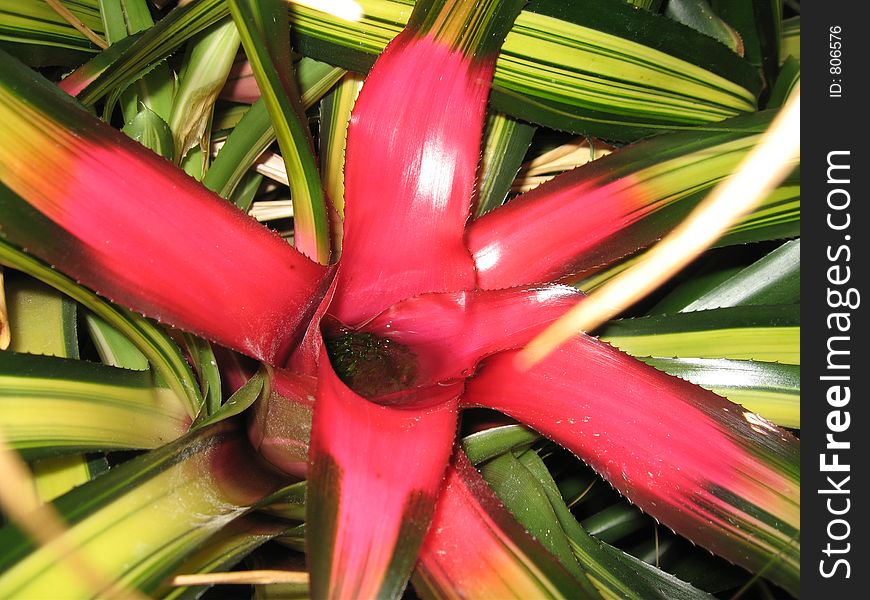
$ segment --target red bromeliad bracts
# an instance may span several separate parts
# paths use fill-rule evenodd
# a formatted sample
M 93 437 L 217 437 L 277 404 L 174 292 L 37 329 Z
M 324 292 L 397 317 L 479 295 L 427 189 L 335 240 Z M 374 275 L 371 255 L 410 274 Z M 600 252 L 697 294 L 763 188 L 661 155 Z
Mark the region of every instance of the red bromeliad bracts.
M 438 579 L 439 570 L 467 570 L 469 565 L 444 557 L 463 556 L 463 544 L 475 543 L 437 527 L 427 535 L 431 519 L 453 515 L 487 531 L 485 511 L 469 507 L 477 477 L 455 446 L 458 413 L 462 407 L 491 407 L 526 423 L 578 455 L 642 509 L 683 535 L 738 564 L 757 570 L 772 562 L 764 574 L 792 591 L 798 583 L 799 514 L 798 443 L 789 433 L 713 394 L 647 366 L 584 334 L 526 373 L 516 370 L 512 353 L 581 297 L 574 289 L 552 284 L 579 256 L 624 224 L 616 216 L 644 209 L 629 185 L 553 182 L 467 229 L 487 96 L 503 25 L 477 16 L 518 10 L 518 2 L 482 2 L 478 13 L 468 4 L 446 1 L 442 12 L 421 2 L 406 29 L 383 54 L 369 76 L 355 108 L 348 136 L 344 252 L 335 270 L 317 265 L 178 171 L 106 125 L 83 114 L 67 97 L 47 87 L 33 104 L 15 93 L 16 85 L 38 77 L 18 66 L 5 67 L 0 96 L 6 136 L 0 148 L 0 233 L 112 300 L 275 366 L 298 371 L 279 371 L 276 391 L 290 404 L 316 396 L 308 462 L 307 540 L 314 597 L 397 597 L 404 588 L 420 553 L 423 578 Z M 541 224 L 550 189 L 603 204 L 607 218 L 586 221 L 592 243 L 573 248 L 571 258 L 542 251 L 527 270 L 492 240 L 520 221 L 558 230 L 562 237 L 582 238 L 584 213 Z M 251 438 L 267 459 L 288 471 L 298 470 L 308 427 L 270 427 L 266 420 L 293 413 L 278 409 L 257 413 Z M 39 160 L 51 176 L 35 176 L 21 165 Z

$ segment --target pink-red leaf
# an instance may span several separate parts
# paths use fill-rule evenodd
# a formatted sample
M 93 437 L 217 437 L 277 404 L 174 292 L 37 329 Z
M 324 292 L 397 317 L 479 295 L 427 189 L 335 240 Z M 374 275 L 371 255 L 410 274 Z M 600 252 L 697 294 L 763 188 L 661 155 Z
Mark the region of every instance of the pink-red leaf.
M 701 197 L 699 193 L 710 188 L 734 170 L 739 162 L 754 146 L 761 132 L 770 123 L 771 113 L 765 112 L 726 121 L 718 132 L 680 132 L 661 135 L 617 151 L 610 155 L 563 174 L 518 197 L 470 224 L 467 235 L 467 244 L 475 259 L 479 287 L 493 289 L 551 281 L 570 275 L 587 273 L 650 245 L 676 225 Z
M 570 273 L 592 268 L 624 255 L 630 248 L 618 252 L 615 257 L 602 257 L 602 244 L 621 230 L 652 211 L 645 207 L 639 185 L 630 175 L 611 183 L 577 180 L 582 173 L 578 170 L 540 186 L 474 222 L 468 229 L 468 246 L 475 259 L 480 287 L 492 289 L 513 285 L 552 281 Z M 634 246 L 635 250 L 650 242 L 645 240 Z
M 42 78 L 3 55 L 0 79 L 0 111 L 4 124 L 0 137 L 0 178 L 5 190 L 0 196 L 0 234 L 107 297 L 143 313 L 270 363 L 284 360 L 299 330 L 319 302 L 325 270 L 299 254 L 289 245 L 167 162 L 76 106 L 74 102 Z
M 435 294 L 426 294 L 399 302 L 370 321 L 361 329 L 407 346 L 417 357 L 417 385 L 468 377 L 482 358 L 499 351 L 518 347 L 527 343 L 548 324 L 563 314 L 584 296 L 568 286 L 551 285 L 531 288 L 515 288 L 503 290 L 480 290 Z
M 337 282 L 333 275 L 335 271 L 335 267 L 329 267 L 327 277 L 332 281 L 324 293 L 319 305 L 315 310 L 299 343 L 291 355 L 287 367 L 297 373 L 317 377 L 319 370 L 320 355 L 323 348 L 323 340 L 321 332 L 321 322 L 329 309 L 334 297 Z
M 755 571 L 764 569 L 764 575 L 796 593 L 799 576 L 799 444 L 791 434 L 717 395 L 660 372 L 589 336 L 577 336 L 534 368 L 524 372 L 516 369 L 515 352 L 500 353 L 487 361 L 478 376 L 468 383 L 464 403 L 497 409 L 524 422 L 574 452 L 639 507 L 679 533 L 718 554 Z
M 340 381 L 327 360 L 322 359 L 311 439 L 306 531 L 313 597 L 348 598 L 394 598 L 400 595 L 413 568 L 419 546 L 428 527 L 455 436 L 458 397 L 462 384 L 415 390 L 395 399 L 401 403 L 389 406 L 374 403 L 359 396 Z
M 448 470 L 430 530 L 421 549 L 414 581 L 415 589 L 425 598 L 497 598 L 501 599 L 560 598 L 600 598 L 589 582 L 576 580 L 538 542 L 531 538 L 504 507 L 487 484 L 461 451 L 457 451 Z
M 462 238 L 469 212 L 487 97 L 494 65 L 492 60 L 473 59 L 439 41 L 406 30 L 391 43 L 370 72 L 354 109 L 348 132 L 345 178 L 345 225 L 342 258 L 338 275 L 339 286 L 331 312 L 351 326 L 404 298 L 426 292 L 474 288 L 473 265 Z

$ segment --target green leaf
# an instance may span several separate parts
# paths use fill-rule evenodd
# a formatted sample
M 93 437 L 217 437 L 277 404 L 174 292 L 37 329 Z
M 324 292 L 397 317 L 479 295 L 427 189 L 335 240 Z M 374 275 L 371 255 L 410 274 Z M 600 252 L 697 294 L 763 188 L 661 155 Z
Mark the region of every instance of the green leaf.
M 800 59 L 800 14 L 783 21 L 780 46 L 780 56 L 782 61 L 785 61 L 790 55 L 799 61 Z
M 277 536 L 287 532 L 290 528 L 286 523 L 253 515 L 247 515 L 232 522 L 207 540 L 206 544 L 184 561 L 175 571 L 174 575 L 198 574 L 227 571 L 259 547 Z M 196 600 L 211 586 L 163 586 L 153 595 L 164 600 Z
M 86 63 L 67 75 L 58 83 L 58 87 L 71 95 L 77 96 L 105 72 L 110 69 L 120 56 L 127 52 L 128 48 L 132 47 L 143 34 L 137 34 L 117 42 L 92 58 Z M 112 90 L 105 90 L 103 96 L 112 91 L 114 99 L 112 105 L 117 101 L 117 96 L 134 81 L 150 71 L 154 65 L 150 65 L 135 77 Z M 107 111 L 111 111 L 111 107 L 107 107 Z
M 0 0 L 0 47 L 32 67 L 53 66 L 75 66 L 100 50 L 59 15 L 47 3 L 40 1 Z M 65 0 L 64 5 L 89 28 L 98 34 L 103 34 L 103 25 L 95 2 L 84 0 Z
M 273 584 L 254 585 L 253 600 L 307 600 L 311 597 L 308 583 L 279 583 Z M 285 560 L 283 564 L 279 563 L 277 564 L 271 563 L 266 566 L 277 567 L 285 569 L 290 568 L 297 571 L 305 566 L 298 561 Z M 282 539 L 278 543 L 284 543 Z
M 200 382 L 201 393 L 205 401 L 203 414 L 210 415 L 215 413 L 220 407 L 222 398 L 221 389 L 221 379 L 213 349 L 209 342 L 192 334 L 184 333 L 183 338 L 193 366 Z
M 608 0 L 572 6 L 556 0 L 540 0 L 521 14 L 507 40 L 496 71 L 492 100 L 495 107 L 505 113 L 551 127 L 627 140 L 663 128 L 714 122 L 753 108 L 759 87 L 757 76 L 745 62 L 710 38 L 664 18 L 634 9 L 621 0 Z M 410 12 L 404 0 L 368 0 L 362 3 L 365 14 L 360 22 L 348 22 L 297 4 L 291 5 L 290 16 L 300 51 L 305 55 L 360 72 L 366 72 L 378 54 L 401 29 Z M 99 76 L 92 79 L 79 98 L 86 104 L 92 104 L 115 87 L 128 85 L 196 33 L 226 15 L 226 5 L 220 0 L 204 0 L 176 9 L 143 35 L 131 50 L 110 48 L 101 54 Z M 86 64 L 82 69 L 97 72 Z
M 343 230 L 344 206 L 344 177 L 346 138 L 352 109 L 364 80 L 359 74 L 348 73 L 334 89 L 320 102 L 320 118 L 321 179 L 331 208 L 333 247 L 336 253 L 340 255 Z
M 800 82 L 800 60 L 790 55 L 784 59 L 777 78 L 769 97 L 767 105 L 770 108 L 784 105 L 787 100 Z
M 711 390 L 783 427 L 800 428 L 800 366 L 796 365 L 757 361 L 701 358 L 641 358 L 643 361 L 661 370 Z
M 307 493 L 307 481 L 301 481 L 290 485 L 261 500 L 257 507 L 258 512 L 277 517 L 286 521 L 304 521 L 305 517 L 305 505 Z
M 188 46 L 178 88 L 173 101 L 172 113 L 168 122 L 173 134 L 175 149 L 174 161 L 178 164 L 191 148 L 198 145 L 210 148 L 210 141 L 206 133 L 210 130 L 211 118 L 214 104 L 226 81 L 239 47 L 240 37 L 235 25 L 231 20 L 227 19 L 212 26 L 198 34 L 193 38 Z
M 743 43 L 740 35 L 717 16 L 711 8 L 707 0 L 668 0 L 665 10 L 665 14 L 676 21 L 684 24 L 721 42 L 735 52 L 742 55 L 743 51 Z
M 145 32 L 131 36 L 109 47 L 67 77 L 72 82 L 67 90 L 74 94 L 86 105 L 91 105 L 113 90 L 122 90 L 147 73 L 195 35 L 213 25 L 228 15 L 228 10 L 223 0 L 200 0 L 175 9 Z
M 572 551 L 571 544 L 561 526 L 548 497 L 540 484 L 512 453 L 507 452 L 484 463 L 480 468 L 482 475 L 511 512 L 530 534 L 555 556 L 564 567 L 578 579 L 586 577 L 585 569 L 578 563 Z
M 690 312 L 673 315 L 657 315 L 612 321 L 601 330 L 601 339 L 634 356 L 745 359 L 793 364 L 800 364 L 799 338 L 800 305 L 780 306 L 745 306 Z
M 780 186 L 763 201 L 753 212 L 736 224 L 713 247 L 718 247 L 762 241 L 791 238 L 800 236 L 800 183 L 792 180 Z
M 752 108 L 757 82 L 745 63 L 711 39 L 688 28 L 631 7 L 621 0 L 576 4 L 545 0 L 532 3 L 520 16 L 506 40 L 496 73 L 491 101 L 497 110 L 551 127 L 607 137 L 627 139 L 663 126 L 714 121 Z M 406 15 L 404 2 L 383 0 L 362 3 L 366 15 L 361 21 L 351 24 L 296 4 L 290 9 L 301 52 L 355 70 L 366 71 L 390 38 L 400 29 Z M 638 85 L 639 81 L 656 81 L 655 85 Z
M 299 91 L 299 96 L 303 109 L 308 109 L 326 95 L 345 74 L 346 70 L 306 57 L 302 57 L 294 65 L 293 71 Z
M 712 0 L 712 6 L 716 13 L 738 31 L 743 40 L 747 60 L 762 72 L 767 86 L 770 86 L 775 79 L 779 64 L 780 31 L 782 18 L 782 4 L 780 0 Z
M 150 28 L 154 23 L 145 0 L 99 0 L 100 13 L 104 25 L 106 40 L 111 44 L 128 36 Z
M 76 304 L 72 301 L 45 284 L 17 272 L 6 271 L 6 300 L 9 313 L 9 325 L 11 333 L 11 342 L 10 349 L 17 352 L 71 358 L 79 358 L 79 353 L 77 337 Z
M 659 11 L 664 0 L 627 0 L 631 5 L 648 10 L 655 13 L 659 12 Z
M 12 342 L 10 349 L 16 352 L 50 355 L 65 358 L 79 358 L 76 322 L 77 313 L 75 303 L 46 285 L 20 273 L 10 272 L 6 280 L 6 289 L 11 316 L 10 323 Z M 83 455 L 69 455 L 60 457 L 50 457 L 33 461 L 31 465 L 37 495 L 44 503 L 93 478 L 88 459 Z M 26 410 L 33 411 L 34 407 L 27 402 Z
M 76 360 L 0 351 L 0 409 L 5 435 L 11 445 L 29 458 L 33 458 L 82 451 L 156 447 L 180 436 L 188 429 L 190 422 L 184 407 L 169 389 L 154 386 L 150 372 L 128 370 Z
M 744 62 L 711 39 L 680 25 L 631 7 L 621 0 L 576 4 L 545 0 L 533 3 L 519 17 L 514 28 L 508 36 L 496 72 L 492 98 L 494 107 L 508 114 L 559 129 L 623 139 L 656 129 L 668 121 L 673 125 L 717 120 L 753 107 L 753 94 L 746 86 L 757 91 L 757 81 Z M 355 70 L 368 70 L 373 55 L 379 53 L 404 20 L 404 4 L 398 1 L 364 2 L 365 17 L 357 23 L 347 23 L 300 6 L 291 7 L 291 20 L 296 27 L 302 52 Z M 636 82 L 656 80 L 656 86 L 641 86 Z M 693 97 L 692 104 L 677 97 Z M 706 62 L 701 66 L 694 65 L 699 59 Z
M 37 496 L 44 502 L 50 502 L 72 489 L 89 481 L 106 470 L 108 466 L 104 457 L 90 458 L 82 453 L 64 456 L 48 457 L 32 461 L 30 467 L 33 473 Z
M 517 47 L 506 42 L 505 51 L 531 44 L 540 48 L 540 54 L 528 51 L 531 58 L 547 64 L 559 57 L 565 56 L 563 68 L 585 82 L 577 84 L 572 111 L 584 116 L 588 112 L 588 127 L 577 132 L 610 137 L 609 133 L 621 128 L 634 129 L 660 127 L 655 123 L 659 119 L 671 121 L 675 126 L 685 119 L 697 119 L 695 123 L 717 121 L 726 115 L 752 109 L 758 88 L 757 79 L 739 58 L 705 36 L 645 11 L 637 11 L 623 2 L 563 3 L 556 0 L 545 0 L 532 4 L 529 10 L 540 15 L 529 22 L 538 25 L 538 31 L 532 39 L 517 38 Z M 555 42 L 574 47 L 568 52 L 578 52 L 570 59 L 550 46 L 537 42 Z M 566 110 L 568 102 L 544 97 L 540 102 L 559 110 Z M 682 96 L 704 106 L 699 112 L 673 96 Z M 638 82 L 651 80 L 657 82 L 648 88 L 638 86 Z M 553 21 L 553 16 L 573 25 L 568 27 Z M 500 107 L 497 84 L 494 105 Z M 600 71 L 588 67 L 589 61 L 597 64 Z M 599 96 L 606 86 L 608 100 Z M 543 123 L 561 129 L 557 123 Z M 509 86 L 510 93 L 521 89 Z M 614 86 L 613 81 L 620 81 L 622 85 Z M 591 54 L 587 59 L 586 48 Z
M 671 314 L 679 312 L 686 306 L 723 283 L 738 273 L 747 266 L 729 253 L 719 253 L 712 251 L 704 255 L 705 259 L 693 273 L 678 284 L 651 308 L 645 313 L 650 314 Z
M 84 317 L 85 324 L 89 334 L 103 363 L 113 366 L 134 370 L 146 370 L 151 368 L 147 358 L 131 341 L 115 328 L 103 319 L 90 311 L 86 311 Z
M 800 301 L 800 239 L 787 242 L 761 259 L 737 273 L 681 308 L 679 312 L 684 312 L 752 305 L 794 304 Z
M 138 114 L 140 102 L 146 107 L 156 112 L 161 119 L 165 120 L 169 118 L 174 86 L 174 76 L 166 64 L 159 64 L 151 72 L 121 94 L 123 115 L 128 122 Z M 100 12 L 105 27 L 106 39 L 110 45 L 126 38 L 130 35 L 135 34 L 153 27 L 154 22 L 145 0 L 99 0 Z
M 684 600 L 711 599 L 709 595 L 670 575 L 590 536 L 577 522 L 565 504 L 551 475 L 537 453 L 528 451 L 519 458 L 524 468 L 539 481 L 542 489 L 548 498 L 560 524 L 569 539 L 576 558 L 586 571 L 588 576 L 602 592 L 602 596 L 643 600 L 657 599 L 666 600 Z
M 755 581 L 759 583 L 761 588 L 767 587 L 757 579 L 749 575 L 745 570 L 725 562 L 717 557 L 696 552 L 692 552 L 674 556 L 674 552 L 661 556 L 663 543 L 659 543 L 658 554 L 656 552 L 656 545 L 654 540 L 649 552 L 645 558 L 645 562 L 650 562 L 660 555 L 662 560 L 669 563 L 667 569 L 677 577 L 711 593 L 728 592 L 742 587 L 749 581 Z
M 320 144 L 322 156 L 322 174 L 324 187 L 338 215 L 343 218 L 344 210 L 344 187 L 343 183 L 344 157 L 348 124 L 351 116 L 351 111 L 364 81 L 363 77 L 349 72 L 320 103 Z
M 617 502 L 583 520 L 581 524 L 582 528 L 590 535 L 605 543 L 614 543 L 636 532 L 643 526 L 649 524 L 649 517 L 644 516 L 642 512 L 634 506 L 626 502 Z
M 230 197 L 242 177 L 275 139 L 275 134 L 264 100 L 261 98 L 250 107 L 232 131 L 213 162 L 202 181 L 205 186 L 224 197 Z M 303 58 L 297 65 L 295 71 L 300 89 L 303 106 L 307 109 L 341 78 L 345 71 L 311 59 Z
M 54 505 L 69 526 L 63 538 L 89 556 L 99 556 L 101 569 L 123 585 L 134 587 L 147 594 L 154 592 L 188 555 L 231 521 L 247 512 L 255 502 L 279 488 L 281 484 L 273 472 L 264 468 L 248 445 L 238 425 L 228 421 L 192 433 L 179 440 L 117 466 L 105 474 L 58 499 Z M 57 564 L 56 553 L 37 546 L 18 529 L 8 524 L 0 533 L 0 547 L 5 548 L 0 560 L 0 597 L 21 597 L 81 598 L 90 596 L 82 586 L 82 580 Z
M 254 171 L 249 171 L 243 175 L 238 185 L 233 191 L 228 198 L 231 202 L 247 213 L 251 208 L 255 197 L 263 182 L 264 176 Z
M 294 244 L 300 251 L 321 264 L 329 263 L 330 249 L 329 227 L 324 196 L 314 152 L 314 145 L 293 77 L 286 5 L 279 0 L 229 0 L 230 10 L 241 37 L 244 48 L 252 67 L 280 147 L 287 173 L 294 209 Z
M 651 598 L 710 598 L 707 594 L 592 537 L 578 524 L 562 498 L 557 486 L 537 452 L 528 449 L 515 456 L 510 451 L 482 465 L 482 474 L 520 523 L 577 576 L 588 577 L 598 589 L 602 597 L 634 598 L 640 600 Z M 626 504 L 617 504 L 589 521 L 601 531 L 608 531 L 614 538 L 619 527 L 633 529 L 636 522 L 646 523 L 646 519 L 637 509 Z
M 240 388 L 222 405 L 210 411 L 206 417 L 194 423 L 194 427 L 199 428 L 208 426 L 240 414 L 249 408 L 261 395 L 264 389 L 266 376 L 262 370 L 252 377 Z
M 171 160 L 175 154 L 175 144 L 170 127 L 158 114 L 144 106 L 124 127 L 122 131 L 132 138 L 159 155 Z
M 514 179 L 530 146 L 536 127 L 519 121 L 500 113 L 493 113 L 488 118 L 484 134 L 483 153 L 478 172 L 474 203 L 474 216 L 478 217 L 501 205 L 507 197 Z
M 521 425 L 509 425 L 491 428 L 463 437 L 462 447 L 471 462 L 476 465 L 515 449 L 523 449 L 541 439 L 537 433 Z
M 25 254 L 0 238 L 0 263 L 25 272 L 62 292 L 91 310 L 128 337 L 147 358 L 166 383 L 185 404 L 188 415 L 192 418 L 198 414 L 203 401 L 200 395 L 193 374 L 177 346 L 163 331 L 142 316 L 111 304 L 38 260 Z
M 668 314 L 715 308 L 724 308 L 743 305 L 784 304 L 797 304 L 800 300 L 800 239 L 789 241 L 749 265 L 739 259 L 740 253 L 717 251 L 708 253 L 707 258 L 699 269 L 669 292 L 649 310 L 647 314 Z

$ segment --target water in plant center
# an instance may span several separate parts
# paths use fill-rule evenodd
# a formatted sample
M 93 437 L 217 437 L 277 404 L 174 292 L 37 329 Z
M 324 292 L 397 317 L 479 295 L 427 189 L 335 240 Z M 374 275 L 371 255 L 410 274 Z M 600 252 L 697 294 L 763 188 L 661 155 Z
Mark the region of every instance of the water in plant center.
M 414 383 L 417 373 L 417 356 L 405 346 L 393 340 L 367 332 L 354 331 L 337 323 L 324 327 L 325 347 L 335 372 L 344 383 L 358 394 L 367 398 L 375 398 L 407 389 Z

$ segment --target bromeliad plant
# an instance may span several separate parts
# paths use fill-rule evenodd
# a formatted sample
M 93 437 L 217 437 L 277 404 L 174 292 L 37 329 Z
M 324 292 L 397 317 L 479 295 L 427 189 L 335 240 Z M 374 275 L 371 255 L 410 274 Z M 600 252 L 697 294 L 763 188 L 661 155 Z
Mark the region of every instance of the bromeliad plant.
M 461 411 L 486 407 L 512 417 L 572 452 L 639 508 L 684 537 L 796 595 L 799 579 L 799 446 L 792 433 L 686 378 L 757 404 L 794 399 L 796 317 L 791 245 L 745 269 L 674 291 L 660 312 L 605 327 L 604 335 L 651 364 L 582 333 L 530 370 L 517 367 L 516 352 L 611 271 L 660 237 L 751 149 L 777 109 L 754 111 L 751 70 L 736 54 L 682 25 L 607 1 L 618 17 L 645 20 L 698 41 L 711 55 L 693 65 L 666 52 L 632 43 L 627 26 L 605 19 L 600 31 L 552 2 L 522 13 L 521 0 L 422 0 L 370 70 L 349 119 L 343 171 L 330 166 L 343 131 L 342 100 L 360 85 L 349 77 L 323 103 L 323 187 L 295 72 L 313 68 L 293 64 L 285 6 L 276 2 L 202 0 L 174 10 L 144 33 L 116 29 L 114 44 L 56 85 L 3 52 L 0 74 L 0 263 L 11 267 L 9 323 L 14 351 L 1 353 L 3 435 L 29 459 L 117 449 L 151 449 L 106 469 L 53 501 L 70 527 L 63 535 L 108 578 L 158 597 L 196 596 L 202 588 L 171 588 L 171 576 L 230 566 L 271 538 L 304 552 L 312 597 L 400 597 L 413 573 L 414 589 L 425 597 L 708 597 L 705 592 L 589 536 L 575 520 L 541 457 L 539 437 L 516 426 L 487 428 L 457 443 Z M 477 219 L 468 218 L 501 202 L 528 146 L 530 126 L 491 115 L 486 156 L 477 172 L 493 76 L 494 102 L 529 120 L 634 141 L 659 129 L 674 129 L 567 172 Z M 11 523 L 0 534 L 0 597 L 100 595 L 48 547 L 39 547 Z M 373 23 L 402 18 L 384 2 L 363 3 L 368 19 L 350 25 L 299 9 L 300 50 L 354 69 L 379 47 Z M 261 180 L 244 172 L 276 137 L 293 201 L 295 248 L 210 189 L 248 206 Z M 210 164 L 213 104 L 241 43 L 261 93 Z M 794 182 L 789 182 L 728 236 L 732 243 L 794 236 Z M 60 307 L 86 307 L 86 328 L 107 366 L 41 356 L 26 332 L 40 325 L 45 339 L 78 339 Z M 182 164 L 196 179 L 95 116 L 66 92 L 91 106 L 103 96 L 107 121 L 118 103 L 137 139 Z M 535 52 L 551 53 L 552 83 L 535 97 L 523 96 Z M 192 37 L 175 93 L 165 54 Z M 608 106 L 606 78 L 625 76 L 624 102 Z M 588 73 L 588 87 L 559 84 L 569 67 Z M 39 293 L 51 300 L 26 325 L 24 306 Z M 523 52 L 505 35 L 531 31 L 538 44 Z M 325 66 L 307 82 L 331 87 L 335 70 Z M 575 42 L 590 65 L 573 65 L 563 55 Z M 20 270 L 56 289 L 30 289 Z M 189 154 L 192 127 L 180 115 L 201 120 Z M 680 356 L 666 345 L 703 346 Z M 479 464 L 501 501 L 471 464 Z M 587 2 L 594 22 L 602 3 Z M 202 63 L 225 65 L 218 77 Z M 746 330 L 733 349 L 729 334 Z M 261 362 L 255 370 L 236 352 Z M 347 49 L 359 34 L 359 53 Z

